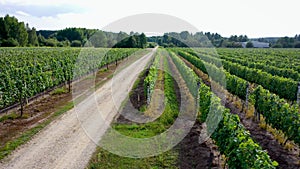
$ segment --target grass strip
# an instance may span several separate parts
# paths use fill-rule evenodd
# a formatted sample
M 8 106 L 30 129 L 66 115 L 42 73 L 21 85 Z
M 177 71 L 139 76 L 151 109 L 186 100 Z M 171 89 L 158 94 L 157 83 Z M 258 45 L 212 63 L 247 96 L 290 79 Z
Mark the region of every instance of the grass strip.
M 178 102 L 175 90 L 175 82 L 169 73 L 164 73 L 164 81 L 165 101 L 166 105 L 163 114 L 159 118 L 152 122 L 145 124 L 121 124 L 115 123 L 112 127 L 116 130 L 122 134 L 130 137 L 139 138 L 148 138 L 156 135 L 163 132 L 171 126 L 176 118 L 179 112 Z M 140 169 L 151 168 L 155 169 L 162 168 L 177 168 L 176 165 L 178 157 L 178 150 L 173 149 L 157 156 L 147 158 L 137 159 L 130 158 L 126 157 L 122 157 L 111 153 L 105 150 L 100 147 L 98 147 L 91 160 L 88 168 L 93 169 L 104 169 L 111 168 L 122 169 L 135 168 Z M 166 69 L 169 69 L 168 63 L 165 57 L 164 59 L 164 65 Z

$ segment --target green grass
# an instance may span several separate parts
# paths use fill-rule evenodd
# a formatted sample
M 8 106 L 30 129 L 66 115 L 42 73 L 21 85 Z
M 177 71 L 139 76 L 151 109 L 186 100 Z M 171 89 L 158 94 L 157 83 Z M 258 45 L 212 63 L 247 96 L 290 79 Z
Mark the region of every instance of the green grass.
M 109 70 L 106 68 L 102 68 L 104 69 L 101 69 L 97 72 L 100 73 L 107 72 Z
M 162 124 L 158 122 L 153 122 L 151 123 L 143 124 L 139 125 L 135 124 L 130 125 L 122 124 L 116 124 L 112 127 L 116 130 L 122 134 L 130 137 L 139 138 L 149 138 L 154 136 L 165 131 L 167 126 L 165 126 Z
M 7 120 L 12 120 L 16 119 L 20 117 L 20 115 L 19 115 L 14 112 L 12 113 L 7 115 L 3 115 L 0 119 L 0 122 L 3 122 Z
M 95 156 L 88 168 L 93 169 L 111 169 L 109 168 L 116 169 L 162 169 L 160 168 L 177 169 L 176 164 L 178 157 L 178 152 L 174 150 L 169 151 L 162 154 L 158 156 L 140 159 L 129 158 L 127 157 L 121 157 L 117 155 L 111 153 L 103 149 L 99 148 L 97 150 L 98 153 Z
M 58 95 L 67 93 L 69 91 L 64 87 L 60 88 L 57 88 L 50 93 L 52 95 Z
M 73 102 L 69 102 L 68 104 L 64 106 L 59 110 L 53 114 L 52 115 L 51 117 L 42 123 L 33 128 L 30 129 L 23 133 L 17 138 L 13 140 L 6 143 L 4 147 L 0 148 L 0 160 L 7 156 L 7 155 L 11 154 L 11 152 L 21 145 L 25 143 L 31 139 L 34 135 L 40 131 L 46 126 L 52 122 L 55 118 L 67 111 L 73 108 Z
M 147 109 L 147 105 L 143 105 L 141 106 L 139 111 L 141 112 L 145 112 Z
M 165 109 L 163 113 L 156 121 L 145 124 L 114 124 L 112 127 L 120 133 L 127 136 L 135 138 L 149 138 L 157 135 L 167 130 L 173 123 L 179 113 L 178 102 L 175 91 L 174 81 L 170 75 L 166 73 L 164 75 L 165 81 L 164 79 L 165 101 L 166 105 Z M 119 156 L 111 153 L 105 150 L 100 147 L 98 147 L 91 160 L 88 168 L 93 169 L 105 169 L 109 168 L 124 169 L 134 168 L 139 169 L 146 169 L 150 168 L 154 169 L 165 168 L 177 168 L 176 166 L 178 159 L 178 150 L 174 149 L 156 156 L 147 158 L 136 159 L 124 157 Z M 168 66 L 166 59 L 165 61 L 165 66 Z M 140 81 L 138 79 L 135 84 Z
M 116 124 L 112 127 L 122 134 L 128 136 L 138 138 L 145 138 L 154 136 L 165 131 L 172 125 L 174 121 L 177 117 L 179 113 L 178 101 L 176 95 L 175 91 L 174 80 L 171 76 L 170 74 L 166 73 L 164 75 L 164 84 L 165 100 L 166 106 L 165 104 L 165 109 L 161 116 L 155 121 L 144 124 L 134 124 L 130 125 L 122 124 Z M 136 81 L 140 81 L 139 79 Z M 165 66 L 167 66 L 166 63 Z
M 28 114 L 23 114 L 22 118 L 20 115 L 20 112 L 19 114 L 15 112 L 5 115 L 3 115 L 0 119 L 0 123 L 8 120 L 24 119 L 26 119 L 30 117 Z

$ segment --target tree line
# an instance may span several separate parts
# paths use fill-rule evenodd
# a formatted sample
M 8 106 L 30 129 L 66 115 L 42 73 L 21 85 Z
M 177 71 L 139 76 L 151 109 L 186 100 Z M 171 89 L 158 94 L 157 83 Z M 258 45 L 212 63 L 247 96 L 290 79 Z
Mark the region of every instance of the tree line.
M 274 43 L 272 47 L 275 48 L 300 48 L 300 34 L 298 35 L 294 35 L 296 36 L 291 38 L 289 37 L 283 37 L 278 39 L 276 43 Z
M 122 32 L 117 33 L 111 32 L 107 32 L 96 29 L 76 28 L 68 28 L 56 31 L 43 30 L 37 31 L 34 27 L 30 29 L 29 25 L 18 21 L 18 19 L 13 16 L 6 15 L 5 17 L 0 17 L 0 47 L 13 47 L 18 46 L 22 47 L 29 46 L 34 46 L 65 47 L 71 46 L 72 47 L 102 47 L 137 48 L 153 47 L 157 44 L 164 47 L 213 47 L 236 48 L 242 48 L 241 42 L 248 42 L 246 46 L 250 48 L 254 46 L 246 35 L 233 35 L 228 38 L 224 37 L 217 33 L 203 32 L 189 33 L 187 30 L 179 33 L 174 32 L 166 33 L 162 36 L 146 37 L 144 33 L 141 34 L 132 32 L 129 34 Z M 256 41 L 270 43 L 270 47 L 277 48 L 300 48 L 300 34 L 294 37 L 270 38 L 265 38 L 251 39 Z
M 127 33 L 123 32 L 115 33 L 111 32 L 107 32 L 96 29 L 76 28 L 68 28 L 61 30 L 55 31 L 51 31 L 45 30 L 37 31 L 34 27 L 30 29 L 29 25 L 23 22 L 19 22 L 18 19 L 13 16 L 6 15 L 5 17 L 0 17 L 0 47 L 16 47 L 37 46 L 44 47 L 42 46 L 53 47 L 104 47 L 135 48 L 143 48 L 147 47 L 147 39 L 144 33 L 141 34 L 132 32 L 128 35 Z
M 160 46 L 169 47 L 176 47 L 174 46 L 181 47 L 218 47 L 233 48 L 237 48 L 242 47 L 241 43 L 239 42 L 245 42 L 249 41 L 249 38 L 245 35 L 239 35 L 241 36 L 234 35 L 228 38 L 223 37 L 219 34 L 218 33 L 202 32 L 197 32 L 194 34 L 190 33 L 187 31 L 182 31 L 184 32 L 176 33 L 177 32 L 166 33 L 162 36 L 157 36 L 148 38 L 149 43 L 150 42 L 154 42 L 160 45 Z
M 247 42 L 246 48 L 252 48 L 253 46 L 252 40 L 262 42 L 269 43 L 271 48 L 300 48 L 300 34 L 292 38 L 288 37 L 276 38 L 266 38 L 250 39 L 245 35 L 233 35 L 228 38 L 224 37 L 217 33 L 203 32 L 189 33 L 188 31 L 184 31 L 176 34 L 176 32 L 166 33 L 162 36 L 148 37 L 148 42 L 154 42 L 161 46 L 166 47 L 211 47 L 234 48 L 243 48 L 241 42 Z

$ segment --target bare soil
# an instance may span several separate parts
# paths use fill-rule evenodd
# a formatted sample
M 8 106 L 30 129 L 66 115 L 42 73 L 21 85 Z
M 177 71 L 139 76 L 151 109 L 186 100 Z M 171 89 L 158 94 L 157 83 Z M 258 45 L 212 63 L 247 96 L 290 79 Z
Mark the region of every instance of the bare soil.
M 140 78 L 139 83 L 138 83 L 136 88 L 135 88 L 131 91 L 130 100 L 133 105 L 133 107 L 139 110 L 141 110 L 141 107 L 146 105 L 147 103 L 147 97 L 145 92 L 144 83 L 145 78 L 147 77 L 149 73 L 149 69 L 147 69 L 142 75 Z
M 197 121 L 187 136 L 182 140 L 178 146 L 179 148 L 179 157 L 178 164 L 179 168 L 184 169 L 207 169 L 209 168 L 214 169 L 221 168 L 222 161 L 221 156 L 216 145 L 213 144 L 212 140 L 209 140 L 201 144 L 199 144 L 199 138 L 201 131 L 202 128 L 200 123 L 198 122 Z
M 186 137 L 181 141 L 177 147 L 179 148 L 179 155 L 178 164 L 179 168 L 184 169 L 203 169 L 214 168 L 212 169 L 222 168 L 221 166 L 223 162 L 222 161 L 220 153 L 217 147 L 210 138 L 201 144 L 199 142 L 199 138 L 201 131 L 202 127 L 200 123 L 196 121 L 194 125 Z M 180 76 L 181 77 L 175 65 L 169 57 L 170 68 L 172 71 L 170 72 L 177 72 L 178 76 Z M 179 87 L 175 92 L 180 94 L 180 92 Z

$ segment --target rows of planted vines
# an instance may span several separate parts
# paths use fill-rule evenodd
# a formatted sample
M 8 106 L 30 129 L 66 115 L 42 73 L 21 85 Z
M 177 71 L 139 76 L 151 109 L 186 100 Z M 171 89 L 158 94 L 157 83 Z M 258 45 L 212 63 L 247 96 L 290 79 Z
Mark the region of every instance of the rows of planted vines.
M 222 57 L 230 57 L 236 59 L 241 59 L 246 60 L 249 62 L 261 63 L 266 65 L 267 66 L 273 66 L 279 68 L 288 68 L 300 72 L 300 50 L 298 49 L 217 49 L 218 54 Z
M 267 72 L 274 76 L 278 76 L 288 78 L 290 78 L 296 81 L 300 81 L 300 76 L 299 71 L 297 71 L 300 67 L 295 66 L 295 64 L 298 64 L 299 60 L 295 60 L 291 61 L 297 54 L 292 53 L 288 54 L 287 55 L 289 59 L 285 58 L 283 64 L 282 61 L 278 62 L 272 64 L 272 62 L 276 56 L 271 57 L 273 58 L 267 58 L 269 57 L 267 56 L 263 57 L 258 55 L 259 54 L 254 54 L 250 55 L 247 53 L 244 54 L 244 57 L 236 57 L 237 54 L 236 54 L 239 49 L 232 50 L 224 49 L 218 49 L 218 54 L 207 51 L 209 50 L 198 49 L 200 48 L 194 50 L 200 53 L 198 54 L 204 54 L 216 57 L 218 57 L 225 61 L 230 61 L 230 62 L 239 64 L 246 67 L 253 68 Z M 257 57 L 251 59 L 251 56 L 255 56 Z M 257 50 L 261 52 L 260 53 L 264 50 L 263 49 L 259 50 Z M 298 51 L 298 55 L 299 55 L 300 51 Z M 280 67 L 278 63 L 280 63 L 281 67 Z M 297 51 L 298 50 L 291 50 L 293 51 Z M 257 60 L 259 59 L 264 59 L 262 60 Z M 266 59 L 263 58 L 267 57 Z
M 290 104 L 285 100 L 279 96 L 271 92 L 267 89 L 260 85 L 254 87 L 253 92 L 251 92 L 249 97 L 251 102 L 255 107 L 256 111 L 260 112 L 266 119 L 266 123 L 277 129 L 282 131 L 286 135 L 288 140 L 292 140 L 300 146 L 300 135 L 299 137 L 300 129 L 300 115 L 299 110 L 297 104 Z M 233 75 L 226 70 L 219 67 L 212 62 L 208 63 L 203 58 L 196 55 L 191 54 L 181 49 L 172 49 L 175 51 L 181 56 L 205 73 L 209 75 L 211 79 L 223 86 L 224 85 L 222 79 L 225 74 L 226 82 L 226 89 L 231 93 L 243 99 L 246 97 L 247 84 L 249 84 L 249 81 L 237 75 Z M 261 77 L 266 79 L 268 77 Z M 291 86 L 285 86 L 288 88 Z
M 107 64 L 126 57 L 136 51 L 138 49 L 99 49 L 89 48 L 85 49 L 75 48 L 0 48 L 0 109 L 4 108 L 22 100 L 22 99 L 31 97 L 48 89 L 63 83 L 68 82 L 76 78 L 78 78 L 95 70 Z
M 242 66 L 254 69 L 257 71 L 261 71 L 272 75 L 287 78 L 298 82 L 300 75 L 298 71 L 296 71 L 300 68 L 299 65 L 300 51 L 296 49 L 282 49 L 282 51 L 290 51 L 290 53 L 286 52 L 286 57 L 283 59 L 275 54 L 270 56 L 267 55 L 261 56 L 268 51 L 272 51 L 276 49 L 272 49 L 230 49 L 217 49 L 217 52 L 213 49 L 197 48 L 192 49 L 181 49 L 193 55 L 195 55 L 208 62 L 213 63 L 220 62 L 216 66 L 220 67 L 225 65 L 223 63 L 231 64 L 235 64 L 238 66 Z M 278 63 L 274 64 L 274 60 L 278 60 Z M 253 51 L 257 51 L 258 54 L 253 54 Z
M 158 51 L 155 55 L 155 57 L 153 62 L 149 69 L 149 73 L 145 79 L 144 81 L 145 93 L 147 93 L 147 95 L 150 95 L 146 97 L 151 98 L 152 95 L 155 88 L 155 84 L 158 77 L 158 73 L 160 60 L 160 52 L 158 55 Z
M 231 74 L 235 75 L 244 79 L 252 83 L 255 83 L 260 85 L 283 98 L 293 101 L 295 101 L 297 98 L 298 82 L 291 78 L 289 78 L 278 76 L 282 73 L 272 73 L 277 75 L 273 75 L 265 71 L 265 70 L 244 66 L 238 63 L 223 59 L 218 58 L 211 55 L 200 53 L 195 52 L 192 50 L 187 50 L 189 51 L 184 51 L 200 58 L 204 61 L 215 65 L 219 68 L 222 67 Z M 295 75 L 295 79 L 297 79 L 299 75 L 297 73 L 293 75 Z M 179 52 L 183 52 L 183 51 L 179 51 Z
M 226 156 L 229 168 L 246 168 L 244 169 L 253 168 L 257 169 L 264 168 L 275 168 L 279 164 L 275 161 L 272 161 L 269 156 L 267 152 L 263 150 L 260 146 L 252 140 L 249 133 L 240 122 L 239 117 L 230 113 L 230 110 L 224 107 L 221 102 L 221 99 L 214 95 L 209 87 L 205 85 L 195 73 L 192 69 L 185 65 L 185 63 L 174 53 L 170 50 L 170 55 L 182 76 L 189 80 L 185 82 L 187 82 L 189 88 L 193 90 L 197 85 L 198 82 L 201 82 L 199 90 L 200 99 L 199 100 L 199 110 L 200 114 L 197 119 L 201 122 L 206 122 L 208 126 L 208 131 L 211 126 L 215 122 L 220 121 L 213 132 L 211 138 L 214 139 L 219 148 L 220 152 Z

